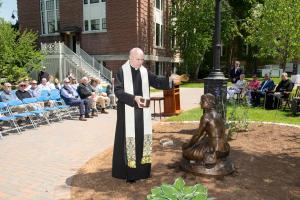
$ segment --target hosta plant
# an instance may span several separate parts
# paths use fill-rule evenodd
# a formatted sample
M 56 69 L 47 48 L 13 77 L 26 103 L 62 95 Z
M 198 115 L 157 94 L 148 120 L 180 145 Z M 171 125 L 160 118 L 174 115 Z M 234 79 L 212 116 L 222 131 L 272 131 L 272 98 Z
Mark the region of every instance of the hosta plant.
M 147 196 L 147 200 L 212 200 L 215 198 L 209 198 L 208 195 L 207 188 L 201 184 L 197 184 L 193 186 L 186 186 L 184 180 L 181 178 L 177 178 L 174 184 L 172 185 L 167 184 L 163 184 L 159 187 L 155 187 L 151 189 L 151 193 Z

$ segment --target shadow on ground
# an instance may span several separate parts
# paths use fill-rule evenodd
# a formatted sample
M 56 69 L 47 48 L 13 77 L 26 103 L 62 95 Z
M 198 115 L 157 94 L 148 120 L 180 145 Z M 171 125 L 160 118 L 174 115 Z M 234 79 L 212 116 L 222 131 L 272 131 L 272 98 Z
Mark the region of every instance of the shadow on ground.
M 177 126 L 173 126 L 156 127 L 154 137 L 152 176 L 150 179 L 138 181 L 132 184 L 111 177 L 111 162 L 112 154 L 110 149 L 92 159 L 75 175 L 69 178 L 66 182 L 72 185 L 72 200 L 82 199 L 86 200 L 97 199 L 145 199 L 152 187 L 160 185 L 163 183 L 173 183 L 177 177 L 183 177 L 188 185 L 193 185 L 197 183 L 201 183 L 208 187 L 209 195 L 219 200 L 232 200 L 236 199 L 243 200 L 293 200 L 300 199 L 300 158 L 299 137 L 300 129 L 292 128 L 282 128 L 278 126 L 268 125 L 263 125 L 259 127 L 254 125 L 248 133 L 240 134 L 237 140 L 231 141 L 231 157 L 235 164 L 236 168 L 236 172 L 223 178 L 217 178 L 201 177 L 186 173 L 180 170 L 179 164 L 181 157 L 181 145 L 189 139 L 193 133 L 197 132 L 197 125 L 193 124 L 183 125 L 181 129 Z M 158 142 L 165 138 L 171 139 L 175 141 L 175 146 L 164 148 Z M 166 134 L 165 130 L 171 131 Z M 163 132 L 159 131 L 163 128 Z

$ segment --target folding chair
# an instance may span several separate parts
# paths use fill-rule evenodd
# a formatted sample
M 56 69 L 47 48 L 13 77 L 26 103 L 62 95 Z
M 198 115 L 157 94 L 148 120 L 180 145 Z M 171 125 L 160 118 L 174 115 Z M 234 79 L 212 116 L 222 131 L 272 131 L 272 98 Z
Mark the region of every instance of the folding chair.
M 69 117 L 72 118 L 70 111 L 70 106 L 65 104 L 65 103 L 61 96 L 60 95 L 58 90 L 53 90 L 52 92 L 51 90 L 50 97 L 50 101 L 51 99 L 54 103 L 54 107 L 58 108 L 60 111 L 65 112 L 66 112 Z
M 43 90 L 40 92 L 40 96 L 49 96 L 49 91 L 47 90 Z
M 23 102 L 27 107 L 26 107 L 28 111 L 28 112 L 36 114 L 34 115 L 39 118 L 39 117 L 43 117 L 48 124 L 50 125 L 49 119 L 48 119 L 47 115 L 49 112 L 43 108 L 41 107 L 43 106 L 38 105 L 38 102 L 36 98 L 26 98 L 22 100 Z M 27 108 L 30 107 L 30 110 Z
M 54 115 L 56 119 L 60 120 L 59 121 L 63 119 L 61 118 L 59 113 L 60 111 L 61 110 L 57 107 L 53 106 L 54 107 L 44 107 L 44 110 L 48 112 L 50 115 L 48 116 L 53 115 Z M 49 102 L 50 98 L 50 96 L 41 96 L 37 98 L 37 102 L 44 103 Z
M 0 118 L 0 122 L 8 122 L 10 124 L 11 128 L 6 131 L 0 131 L 0 139 L 4 138 L 3 137 L 3 134 L 1 133 L 6 132 L 12 130 L 17 130 L 17 133 L 20 134 L 21 130 L 19 126 L 18 125 L 15 120 L 16 120 L 16 117 L 14 116 L 10 116 L 10 114 L 9 112 L 7 103 L 3 102 L 0 102 L 0 114 L 1 114 Z
M 31 118 L 36 115 L 35 114 L 28 111 L 26 107 L 21 100 L 12 100 L 7 102 L 9 111 L 11 115 L 17 118 L 29 119 L 29 121 L 33 127 L 34 128 L 38 127 L 37 126 L 33 119 Z M 23 106 L 24 108 L 24 112 L 17 112 L 15 113 L 16 108 Z

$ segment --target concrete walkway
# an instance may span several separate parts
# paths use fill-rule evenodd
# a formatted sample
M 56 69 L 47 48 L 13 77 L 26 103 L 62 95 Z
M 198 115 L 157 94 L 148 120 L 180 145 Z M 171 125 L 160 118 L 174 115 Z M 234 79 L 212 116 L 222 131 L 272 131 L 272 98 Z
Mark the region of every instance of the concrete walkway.
M 77 172 L 78 169 L 82 166 L 90 159 L 104 150 L 113 145 L 116 119 L 116 110 L 109 110 L 109 115 L 101 114 L 97 117 L 84 122 L 76 120 L 64 120 L 61 122 L 56 122 L 49 125 L 43 125 L 34 130 L 28 130 L 19 135 L 15 135 L 11 134 L 3 138 L 0 142 L 0 200 L 66 200 L 70 198 L 70 188 L 66 185 L 66 180 Z M 181 89 L 181 109 L 186 110 L 199 106 L 200 94 L 203 94 L 203 89 Z M 162 96 L 161 92 L 151 94 L 153 96 Z M 160 120 L 156 117 L 154 121 Z

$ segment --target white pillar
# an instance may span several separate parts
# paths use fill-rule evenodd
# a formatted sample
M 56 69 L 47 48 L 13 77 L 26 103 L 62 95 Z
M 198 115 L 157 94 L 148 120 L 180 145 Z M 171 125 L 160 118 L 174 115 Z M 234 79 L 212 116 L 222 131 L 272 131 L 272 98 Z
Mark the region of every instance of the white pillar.
M 59 44 L 59 80 L 61 80 L 62 82 L 63 78 L 63 60 L 62 49 L 62 45 L 59 41 L 58 46 Z

